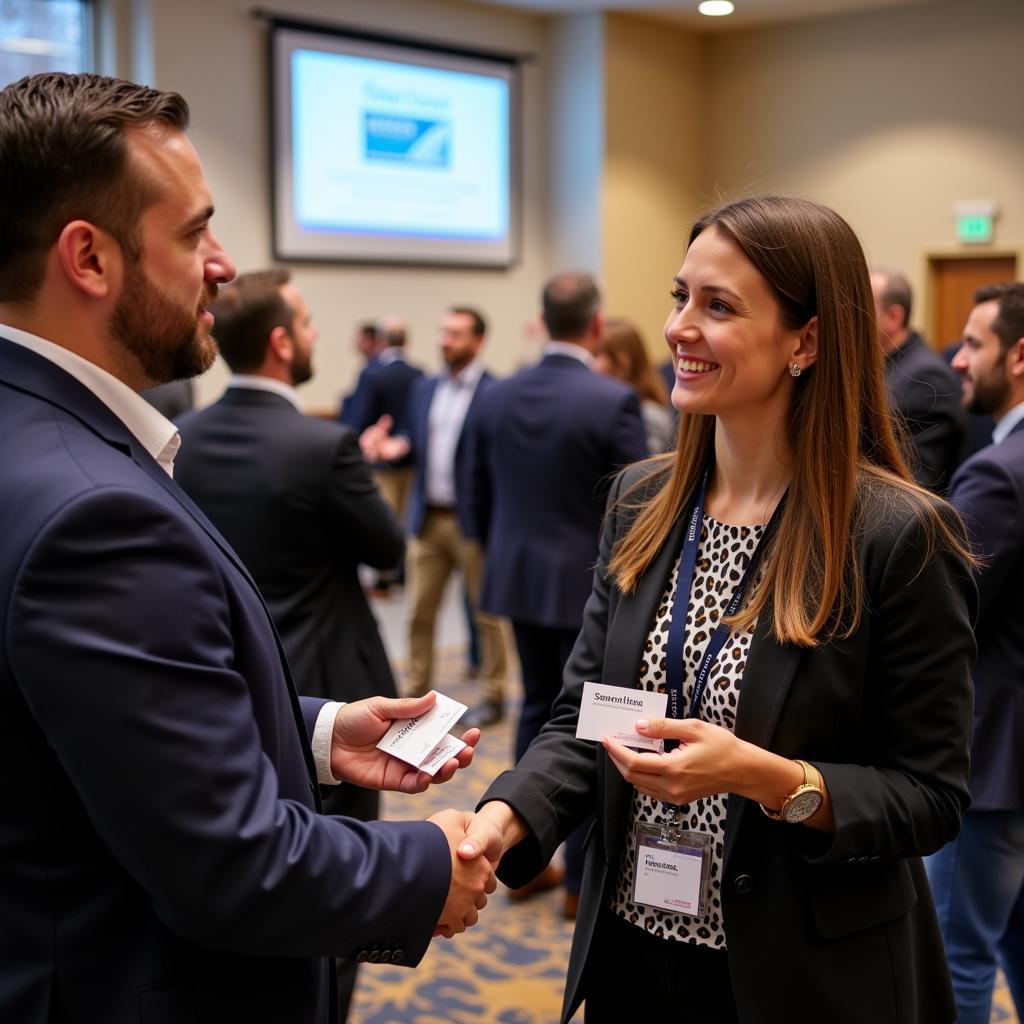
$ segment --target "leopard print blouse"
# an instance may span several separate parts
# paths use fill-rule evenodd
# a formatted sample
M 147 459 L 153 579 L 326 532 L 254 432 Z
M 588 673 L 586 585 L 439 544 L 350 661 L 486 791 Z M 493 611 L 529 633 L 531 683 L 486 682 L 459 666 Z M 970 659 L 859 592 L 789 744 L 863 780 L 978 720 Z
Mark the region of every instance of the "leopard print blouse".
M 701 798 L 681 807 L 684 828 L 711 834 L 714 838 L 710 870 L 711 882 L 707 915 L 702 920 L 632 902 L 635 865 L 634 831 L 626 842 L 610 904 L 612 910 L 626 920 L 662 938 L 726 949 L 726 936 L 721 907 L 721 882 L 724 847 L 724 830 L 728 793 Z M 764 526 L 733 526 L 719 523 L 705 513 L 687 618 L 682 706 L 688 708 L 697 671 L 714 630 L 764 531 Z M 700 719 L 734 730 L 741 681 L 752 637 L 751 631 L 732 631 L 710 671 L 699 714 Z M 678 580 L 678 561 L 664 594 L 645 645 L 638 687 L 647 690 L 666 690 L 665 658 L 672 604 Z M 634 829 L 637 823 L 660 823 L 672 820 L 674 812 L 663 803 L 634 791 L 631 812 Z

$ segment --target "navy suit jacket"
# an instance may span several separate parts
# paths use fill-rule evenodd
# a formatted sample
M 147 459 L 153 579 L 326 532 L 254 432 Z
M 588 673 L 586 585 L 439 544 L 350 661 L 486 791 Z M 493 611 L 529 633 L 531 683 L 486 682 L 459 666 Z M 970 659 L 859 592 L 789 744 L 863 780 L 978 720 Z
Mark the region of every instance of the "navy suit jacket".
M 1001 443 L 989 445 L 966 461 L 957 471 L 950 486 L 950 500 L 963 517 L 975 552 L 984 559 L 975 572 L 981 608 L 976 626 L 978 653 L 973 675 L 975 690 L 975 711 L 970 784 L 973 810 L 1024 810 L 1024 422 L 1020 422 Z
M 917 333 L 912 333 L 902 346 L 886 356 L 884 365 L 892 404 L 905 420 L 909 432 L 912 451 L 909 455 L 910 468 L 917 482 L 930 489 L 944 493 L 961 458 L 966 430 L 966 415 L 962 405 L 960 381 L 955 373 L 937 352 L 933 351 Z
M 430 408 L 440 377 L 418 379 L 414 384 L 407 408 L 407 414 L 399 431 L 410 440 L 410 453 L 416 468 L 409 509 L 409 532 L 417 537 L 421 534 L 427 507 L 426 491 L 427 461 L 430 434 L 429 425 Z M 485 370 L 481 376 L 468 409 L 456 448 L 454 473 L 455 477 L 456 514 L 461 532 L 468 538 L 479 538 L 470 505 L 470 475 L 472 470 L 473 452 L 474 422 L 484 404 L 490 388 L 497 383 L 497 378 Z
M 268 610 L 238 557 L 205 517 L 104 404 L 70 375 L 33 352 L 0 338 L 0 768 L 0 1021 L 162 1024 L 215 1021 L 327 1024 L 333 1015 L 330 955 L 420 960 L 447 895 L 451 857 L 442 833 L 429 823 L 367 824 L 321 815 L 308 736 L 322 701 L 296 698 Z
M 404 531 L 380 495 L 351 429 L 302 415 L 284 396 L 241 385 L 229 388 L 216 403 L 179 420 L 182 447 L 175 461 L 175 479 L 212 520 L 248 568 L 270 608 L 297 688 L 306 695 L 353 701 L 375 695 L 398 696 L 382 639 L 357 574 L 360 562 L 385 570 L 398 564 L 405 551 Z
M 377 358 L 367 363 L 360 375 L 354 392 L 343 401 L 339 416 L 340 422 L 360 434 L 384 415 L 390 416 L 395 427 L 403 421 L 413 384 L 424 376 L 422 370 L 399 359 L 383 364 Z M 403 458 L 390 465 L 396 466 L 407 465 L 410 459 Z
M 491 387 L 475 421 L 471 502 L 477 535 L 487 543 L 481 608 L 528 623 L 563 629 L 578 629 L 590 590 L 606 496 L 614 471 L 647 455 L 645 433 L 636 394 L 629 386 L 595 373 L 572 356 L 551 353 L 535 365 Z

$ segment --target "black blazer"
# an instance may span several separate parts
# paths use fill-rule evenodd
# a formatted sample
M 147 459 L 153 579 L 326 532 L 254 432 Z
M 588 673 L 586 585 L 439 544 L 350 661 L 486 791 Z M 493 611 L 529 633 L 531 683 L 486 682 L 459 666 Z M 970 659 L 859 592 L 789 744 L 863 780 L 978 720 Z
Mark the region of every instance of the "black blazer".
M 477 536 L 485 541 L 486 554 L 481 606 L 485 611 L 548 627 L 578 629 L 589 592 L 605 501 L 614 472 L 646 455 L 646 437 L 636 393 L 626 385 L 593 372 L 577 358 L 552 354 L 512 377 L 491 385 L 474 421 L 470 503 Z
M 1024 590 L 1024 422 L 1019 423 L 1001 443 L 989 445 L 962 465 L 953 478 L 949 499 L 963 517 L 975 551 L 984 559 L 975 574 L 980 596 L 980 610 L 976 629 L 978 656 L 974 671 L 975 713 L 970 786 L 974 810 L 1024 810 Z
M 917 332 L 911 334 L 903 345 L 885 357 L 885 369 L 892 405 L 905 419 L 911 440 L 910 467 L 918 483 L 930 489 L 944 492 L 962 456 L 966 427 L 966 415 L 962 406 L 960 381 L 955 373 L 940 355 L 929 347 Z
M 921 529 L 892 494 L 867 494 L 859 562 L 864 575 L 866 609 L 853 637 L 807 651 L 774 641 L 769 609 L 759 618 L 742 682 L 735 734 L 780 755 L 814 762 L 827 780 L 837 827 L 834 837 L 769 820 L 754 803 L 733 795 L 728 802 L 722 899 L 732 981 L 741 1024 L 949 1024 L 956 1016 L 945 958 L 920 857 L 954 838 L 967 803 L 968 741 L 971 711 L 969 668 L 974 649 L 969 616 L 973 587 L 961 560 L 945 553 L 924 564 Z M 562 1020 L 568 1020 L 584 995 L 583 974 L 599 911 L 606 903 L 628 834 L 631 790 L 599 745 L 574 739 L 582 683 L 587 679 L 620 685 L 637 678 L 644 644 L 678 555 L 683 523 L 679 523 L 633 595 L 625 596 L 606 577 L 610 551 L 626 528 L 629 512 L 621 509 L 607 516 L 593 590 L 551 719 L 514 770 L 498 777 L 483 798 L 506 800 L 526 820 L 532 835 L 505 855 L 498 874 L 513 887 L 536 875 L 575 826 L 596 808 L 597 820 L 589 839 L 581 902 L 569 966 Z M 644 471 L 640 466 L 623 473 L 612 493 L 613 502 Z
M 394 514 L 379 495 L 352 431 L 340 425 L 304 416 L 282 396 L 254 388 L 232 387 L 213 406 L 184 416 L 179 424 L 183 444 L 175 461 L 175 479 L 211 519 L 245 563 L 267 601 L 280 634 L 297 688 L 306 694 L 351 701 L 375 695 L 396 696 L 396 686 L 378 630 L 356 572 L 360 561 L 381 569 L 397 565 L 404 551 L 404 536 Z

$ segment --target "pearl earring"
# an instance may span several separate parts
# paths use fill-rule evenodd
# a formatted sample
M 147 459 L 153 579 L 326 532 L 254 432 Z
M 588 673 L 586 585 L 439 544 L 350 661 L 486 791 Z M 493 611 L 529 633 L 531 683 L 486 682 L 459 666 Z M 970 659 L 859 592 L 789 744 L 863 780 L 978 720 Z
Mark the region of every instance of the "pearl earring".
M 798 378 L 802 373 L 802 369 L 799 364 L 794 362 L 790 365 L 789 371 L 790 375 L 794 378 Z

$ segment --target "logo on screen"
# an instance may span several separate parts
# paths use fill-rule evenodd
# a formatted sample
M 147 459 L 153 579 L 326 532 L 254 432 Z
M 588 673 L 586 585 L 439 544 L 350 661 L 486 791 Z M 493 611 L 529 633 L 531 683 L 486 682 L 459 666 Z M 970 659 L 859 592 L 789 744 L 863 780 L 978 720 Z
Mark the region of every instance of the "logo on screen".
M 420 167 L 447 167 L 450 161 L 451 135 L 449 122 L 435 119 L 430 120 L 391 114 L 364 112 L 365 159 L 407 163 Z

